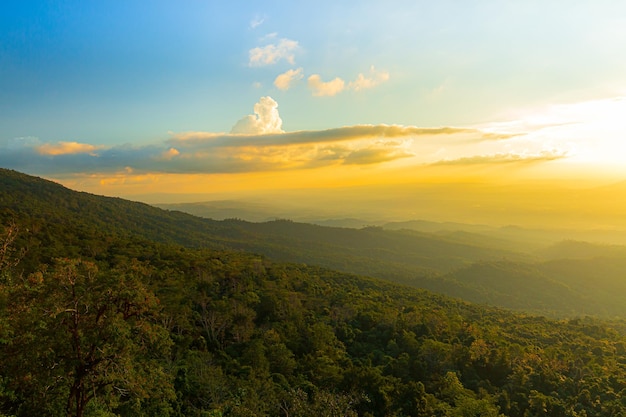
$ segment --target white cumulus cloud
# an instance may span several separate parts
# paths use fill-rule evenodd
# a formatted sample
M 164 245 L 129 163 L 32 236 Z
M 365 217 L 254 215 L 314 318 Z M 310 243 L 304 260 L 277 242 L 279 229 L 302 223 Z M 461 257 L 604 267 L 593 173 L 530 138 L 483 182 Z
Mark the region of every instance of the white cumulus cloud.
M 341 92 L 345 89 L 345 81 L 338 77 L 330 81 L 325 82 L 321 80 L 321 76 L 317 74 L 312 74 L 308 79 L 308 85 L 312 92 L 314 96 L 333 96 Z
M 283 133 L 282 126 L 282 122 L 278 110 L 278 103 L 268 95 L 260 98 L 259 102 L 254 105 L 254 115 L 248 115 L 238 121 L 230 131 L 234 134 L 260 134 Z
M 389 73 L 385 71 L 377 71 L 373 65 L 370 69 L 370 73 L 369 76 L 359 73 L 356 80 L 349 83 L 348 88 L 355 91 L 372 88 L 388 80 L 389 80 Z
M 300 80 L 304 77 L 302 67 L 297 69 L 293 69 L 289 70 L 282 74 L 278 75 L 274 81 L 274 85 L 281 90 L 288 90 L 294 82 Z
M 388 72 L 376 70 L 374 66 L 372 66 L 368 75 L 367 76 L 362 73 L 359 73 L 356 79 L 346 84 L 344 80 L 338 77 L 337 77 L 330 81 L 323 81 L 320 75 L 314 74 L 308 77 L 308 84 L 314 96 L 334 96 L 346 90 L 359 91 L 376 87 L 380 84 L 389 80 L 390 76 Z

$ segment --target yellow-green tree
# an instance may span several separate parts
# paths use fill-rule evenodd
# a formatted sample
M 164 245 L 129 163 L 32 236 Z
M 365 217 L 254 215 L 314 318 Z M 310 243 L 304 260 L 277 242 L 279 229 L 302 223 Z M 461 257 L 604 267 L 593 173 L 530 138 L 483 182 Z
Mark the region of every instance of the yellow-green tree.
M 6 307 L 9 333 L 1 352 L 2 374 L 9 378 L 9 386 L 22 394 L 16 408 L 18 415 L 63 415 L 79 417 L 88 415 L 88 406 L 111 411 L 118 409 L 138 410 L 146 402 L 157 403 L 162 400 L 158 413 L 167 415 L 167 400 L 174 395 L 170 381 L 161 364 L 170 347 L 169 335 L 156 319 L 159 307 L 157 298 L 143 285 L 142 280 L 150 271 L 136 261 L 116 270 L 100 271 L 93 263 L 63 258 L 50 267 L 22 278 L 15 278 L 4 289 L 8 294 Z

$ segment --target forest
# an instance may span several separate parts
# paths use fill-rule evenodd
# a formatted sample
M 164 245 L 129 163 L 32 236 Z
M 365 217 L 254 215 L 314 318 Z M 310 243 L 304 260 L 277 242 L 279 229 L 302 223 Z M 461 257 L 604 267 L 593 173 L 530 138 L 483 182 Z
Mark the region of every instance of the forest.
M 0 416 L 476 416 L 617 416 L 626 414 L 626 322 L 617 290 L 623 283 L 615 278 L 623 271 L 620 248 L 610 248 L 605 256 L 572 255 L 571 244 L 552 247 L 550 256 L 495 248 L 413 231 L 327 228 L 284 221 L 257 224 L 234 220 L 219 222 L 121 200 L 74 192 L 53 183 L 11 171 L 0 170 L 0 382 Z M 576 303 L 593 310 L 586 314 L 575 307 Z M 606 298 L 591 300 L 603 292 Z M 515 293 L 526 285 L 525 294 Z

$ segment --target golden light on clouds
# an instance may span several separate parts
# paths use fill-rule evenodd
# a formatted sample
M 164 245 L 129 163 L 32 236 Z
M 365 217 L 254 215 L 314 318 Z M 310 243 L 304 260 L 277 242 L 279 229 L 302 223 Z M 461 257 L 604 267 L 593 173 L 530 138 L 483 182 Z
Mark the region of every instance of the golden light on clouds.
M 336 95 L 341 92 L 345 89 L 345 81 L 338 77 L 328 81 L 323 81 L 319 74 L 314 74 L 309 76 L 307 80 L 309 88 L 311 89 L 313 96 L 319 97 L 328 96 L 332 96 Z
M 590 164 L 601 170 L 606 169 L 606 165 L 612 165 L 615 170 L 622 166 L 622 173 L 626 175 L 626 165 L 623 157 L 626 153 L 626 97 L 619 96 L 607 99 L 583 101 L 576 103 L 554 105 L 523 111 L 518 114 L 511 115 L 512 119 L 508 121 L 488 124 L 479 128 L 492 133 L 510 134 L 519 135 L 521 141 L 534 148 L 542 147 L 546 150 L 552 150 L 567 154 L 567 160 L 573 164 Z
M 319 74 L 312 74 L 307 79 L 308 86 L 314 97 L 334 96 L 346 90 L 357 91 L 366 90 L 374 88 L 390 79 L 390 73 L 386 71 L 382 71 L 376 70 L 374 66 L 371 66 L 368 76 L 360 72 L 354 81 L 347 82 L 340 77 L 336 77 L 328 81 L 323 81 Z M 289 74 L 290 72 L 278 76 L 283 77 Z M 275 83 L 275 85 L 280 88 L 279 84 Z M 279 81 L 278 77 L 275 81 Z
M 274 81 L 274 85 L 280 90 L 284 91 L 289 89 L 293 84 L 304 77 L 303 71 L 302 67 L 297 69 L 291 69 L 277 76 Z
M 89 154 L 93 155 L 96 150 L 104 148 L 101 146 L 97 146 L 83 143 L 73 142 L 60 142 L 53 144 L 42 144 L 36 148 L 39 153 L 43 155 L 57 156 L 61 155 L 82 154 Z
M 546 107 L 523 112 L 500 122 L 468 127 L 428 127 L 376 124 L 353 125 L 320 130 L 284 131 L 277 101 L 268 96 L 260 99 L 250 114 L 237 121 L 230 133 L 202 132 L 171 132 L 168 139 L 148 145 L 107 147 L 76 142 L 41 143 L 36 137 L 8 143 L 0 158 L 26 159 L 51 171 L 46 176 L 77 190 L 154 202 L 193 201 L 227 198 L 249 198 L 273 194 L 282 202 L 294 198 L 310 201 L 311 207 L 319 205 L 365 207 L 388 192 L 404 202 L 391 210 L 398 215 L 452 216 L 461 210 L 473 221 L 489 218 L 485 213 L 504 219 L 507 213 L 539 220 L 542 212 L 555 222 L 566 210 L 566 193 L 549 192 L 564 187 L 593 186 L 626 177 L 626 170 L 621 160 L 626 148 L 624 139 L 626 106 L 623 97 Z M 433 193 L 433 200 L 425 203 L 414 196 L 424 192 Z M 614 211 L 594 206 L 593 210 L 615 216 Z M 586 202 L 581 214 L 592 209 Z M 336 193 L 333 201 L 323 193 Z M 548 191 L 532 193 L 529 187 Z
M 624 186 L 571 199 L 570 190 L 614 184 L 626 179 L 626 110 L 624 2 L 611 1 L 611 8 L 591 1 L 573 5 L 489 0 L 485 2 L 455 2 L 455 13 L 450 13 L 449 2 L 432 2 L 426 10 L 420 2 L 403 2 L 401 9 L 379 1 L 360 8 L 349 2 L 333 2 L 331 7 L 313 7 L 295 2 L 257 2 L 260 10 L 246 10 L 231 1 L 216 10 L 209 1 L 182 8 L 174 5 L 152 8 L 148 16 L 139 9 L 96 1 L 79 9 L 63 2 L 42 26 L 35 8 L 20 8 L 24 19 L 9 18 L 20 30 L 3 30 L 9 67 L 0 78 L 0 109 L 0 167 L 52 179 L 79 190 L 152 202 L 277 195 L 282 203 L 302 200 L 304 205 L 361 210 L 380 205 L 378 212 L 474 221 L 497 219 L 566 219 L 568 210 L 598 218 L 587 222 L 619 221 L 615 203 L 626 199 Z M 77 40 L 88 42 L 90 48 L 76 48 Z M 137 16 L 141 21 L 146 30 L 137 30 Z
M 176 148 L 171 147 L 166 151 L 164 151 L 162 155 L 162 159 L 167 160 L 169 160 L 181 154 L 180 153 Z

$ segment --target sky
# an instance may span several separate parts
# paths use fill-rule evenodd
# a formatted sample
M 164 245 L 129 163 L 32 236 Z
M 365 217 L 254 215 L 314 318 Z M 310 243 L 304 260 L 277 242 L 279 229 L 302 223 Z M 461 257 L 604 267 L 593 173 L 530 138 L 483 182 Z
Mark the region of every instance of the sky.
M 260 1 L 152 1 L 4 0 L 0 6 L 0 166 L 58 181 L 74 189 L 152 202 L 169 202 L 241 197 L 294 190 L 362 189 L 387 186 L 410 187 L 432 183 L 520 185 L 555 183 L 607 184 L 626 180 L 626 2 L 609 0 L 337 1 L 300 2 Z

